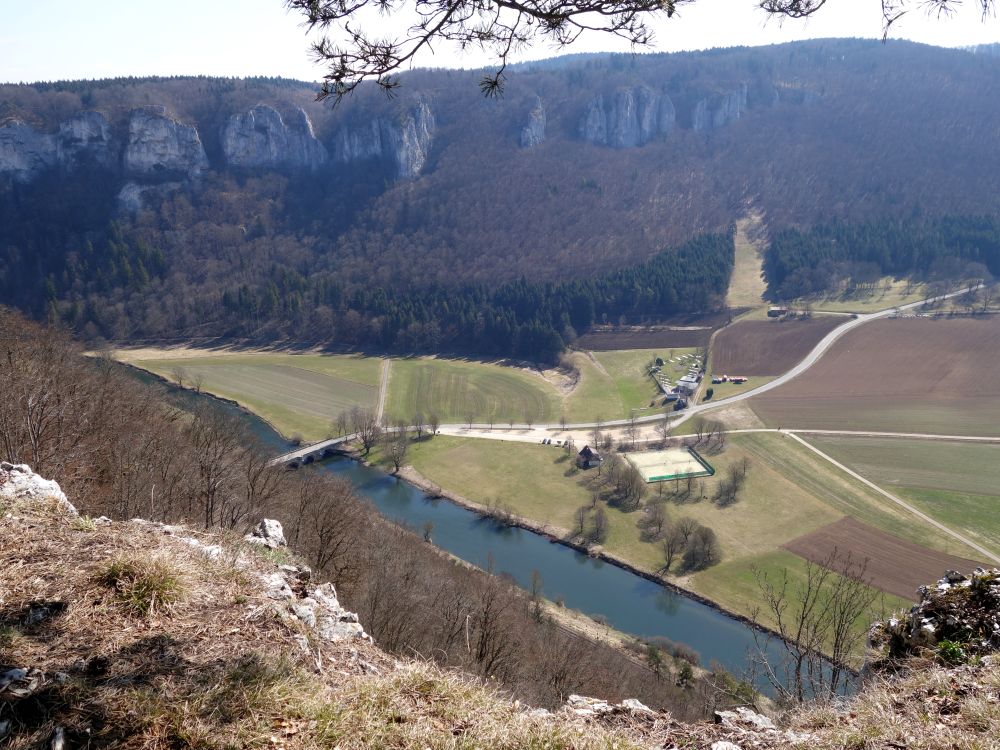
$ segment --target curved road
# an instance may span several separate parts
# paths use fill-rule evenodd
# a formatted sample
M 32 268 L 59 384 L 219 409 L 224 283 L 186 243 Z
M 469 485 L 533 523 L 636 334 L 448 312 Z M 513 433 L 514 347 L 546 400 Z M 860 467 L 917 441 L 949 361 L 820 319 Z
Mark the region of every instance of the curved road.
M 695 404 L 680 412 L 669 414 L 672 428 L 700 413 L 752 398 L 765 392 L 782 386 L 814 365 L 831 347 L 835 342 L 849 331 L 872 321 L 888 317 L 895 313 L 962 295 L 979 288 L 981 283 L 947 294 L 933 297 L 867 314 L 859 314 L 831 331 L 791 370 L 767 383 L 742 393 L 709 403 Z M 572 430 L 589 429 L 598 425 L 595 421 L 562 425 L 554 423 L 513 424 L 511 428 L 537 432 L 541 438 L 543 432 L 555 430 Z M 463 429 L 492 430 L 494 426 L 482 423 L 441 425 L 442 430 L 452 431 Z M 661 413 L 634 418 L 636 424 L 661 421 L 665 415 Z M 632 419 L 620 419 L 601 422 L 601 427 L 611 427 L 626 426 L 632 423 Z

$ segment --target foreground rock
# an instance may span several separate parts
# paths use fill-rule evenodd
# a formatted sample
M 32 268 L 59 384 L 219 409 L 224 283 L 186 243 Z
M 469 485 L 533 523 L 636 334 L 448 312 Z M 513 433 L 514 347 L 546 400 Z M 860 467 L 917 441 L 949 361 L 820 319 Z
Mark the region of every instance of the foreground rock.
M 921 600 L 908 613 L 874 625 L 869 634 L 869 645 L 874 650 L 875 661 L 870 668 L 880 663 L 891 662 L 928 652 L 938 653 L 945 662 L 961 662 L 973 657 L 994 653 L 1000 649 L 1000 570 L 978 568 L 969 576 L 951 570 L 934 585 L 920 587 Z
M 5 505 L 11 505 L 16 509 L 17 504 L 29 504 L 39 506 L 54 506 L 63 512 L 74 517 L 78 515 L 76 509 L 68 500 L 58 484 L 54 481 L 45 479 L 34 473 L 28 465 L 16 465 L 0 461 L 0 508 Z

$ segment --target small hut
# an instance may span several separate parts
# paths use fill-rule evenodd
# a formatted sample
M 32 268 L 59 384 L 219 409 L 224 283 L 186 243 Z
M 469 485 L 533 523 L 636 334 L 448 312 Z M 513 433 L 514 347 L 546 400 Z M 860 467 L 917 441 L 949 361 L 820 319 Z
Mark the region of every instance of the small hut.
M 579 468 L 586 469 L 599 465 L 603 460 L 602 456 L 598 453 L 590 448 L 589 445 L 585 445 L 579 452 L 576 458 L 576 463 Z

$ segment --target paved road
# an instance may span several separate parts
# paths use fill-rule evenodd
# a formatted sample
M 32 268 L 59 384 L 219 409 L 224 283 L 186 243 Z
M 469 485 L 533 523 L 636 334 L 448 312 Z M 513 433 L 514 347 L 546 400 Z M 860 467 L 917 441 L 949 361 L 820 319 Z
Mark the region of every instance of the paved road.
M 908 511 L 949 536 L 959 541 L 983 555 L 985 559 L 1000 564 L 1000 558 L 973 541 L 937 521 L 903 500 L 888 492 L 823 452 L 791 431 L 781 430 L 786 434 L 842 471 Z
M 682 411 L 668 414 L 673 428 L 698 414 L 749 399 L 783 385 L 812 367 L 832 346 L 837 340 L 850 331 L 869 322 L 888 317 L 897 312 L 916 308 L 923 305 L 959 296 L 968 292 L 970 287 L 965 287 L 961 290 L 868 314 L 860 314 L 829 332 L 795 367 L 771 381 L 748 391 L 716 401 L 693 405 Z M 544 437 L 550 437 L 553 430 L 568 430 L 573 431 L 588 430 L 596 426 L 596 422 L 571 423 L 563 427 L 555 422 L 529 425 L 514 423 L 513 428 L 540 440 Z M 441 425 L 442 434 L 462 434 L 461 430 L 493 431 L 493 426 L 483 423 L 473 423 L 472 425 L 460 424 Z M 637 425 L 653 423 L 663 420 L 664 413 L 639 417 L 634 420 Z M 620 419 L 601 422 L 602 428 L 623 427 L 631 424 L 632 419 Z M 978 289 L 980 285 L 975 285 L 972 289 Z

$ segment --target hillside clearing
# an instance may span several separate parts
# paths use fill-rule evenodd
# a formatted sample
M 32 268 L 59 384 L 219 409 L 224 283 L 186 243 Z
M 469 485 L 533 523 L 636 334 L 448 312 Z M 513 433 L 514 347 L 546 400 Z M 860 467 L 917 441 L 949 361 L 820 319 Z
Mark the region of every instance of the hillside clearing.
M 756 307 L 762 304 L 766 286 L 762 274 L 762 260 L 760 243 L 761 219 L 759 215 L 752 214 L 737 221 L 735 241 L 735 261 L 726 298 L 726 305 L 731 308 L 748 307 Z

